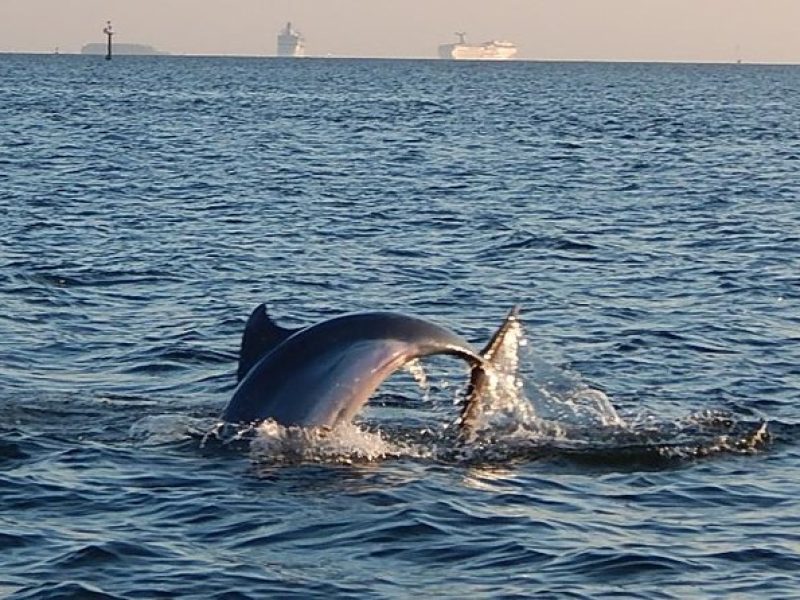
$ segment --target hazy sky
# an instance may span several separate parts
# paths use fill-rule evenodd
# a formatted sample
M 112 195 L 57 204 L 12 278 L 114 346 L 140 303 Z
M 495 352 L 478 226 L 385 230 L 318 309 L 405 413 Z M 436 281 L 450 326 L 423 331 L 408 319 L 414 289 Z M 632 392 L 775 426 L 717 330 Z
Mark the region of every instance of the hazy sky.
M 289 19 L 306 37 L 308 55 L 434 57 L 438 44 L 454 40 L 453 31 L 467 31 L 469 41 L 507 39 L 517 43 L 520 58 L 581 60 L 731 61 L 800 63 L 800 0 L 223 0 L 0 0 L 0 52 L 52 52 L 57 46 L 63 52 L 78 52 L 86 42 L 103 42 L 102 28 L 106 19 L 112 19 L 118 42 L 146 43 L 176 54 L 274 55 L 277 30 Z

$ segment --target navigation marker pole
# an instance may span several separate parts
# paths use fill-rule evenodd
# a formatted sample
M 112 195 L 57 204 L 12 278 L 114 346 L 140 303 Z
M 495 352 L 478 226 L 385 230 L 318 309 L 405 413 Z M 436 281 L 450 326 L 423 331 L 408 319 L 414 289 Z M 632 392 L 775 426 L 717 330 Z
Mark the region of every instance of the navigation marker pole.
M 112 37 L 114 33 L 112 27 L 111 21 L 107 21 L 107 23 L 103 31 L 107 36 L 107 53 L 105 57 L 106 60 L 111 60 L 112 56 Z

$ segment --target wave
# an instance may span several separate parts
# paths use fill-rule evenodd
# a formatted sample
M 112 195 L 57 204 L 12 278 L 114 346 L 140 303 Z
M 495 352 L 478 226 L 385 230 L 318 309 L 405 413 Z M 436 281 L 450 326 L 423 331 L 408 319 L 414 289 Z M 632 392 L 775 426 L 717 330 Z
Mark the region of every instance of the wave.
M 18 600 L 56 600 L 78 598 L 89 600 L 118 600 L 126 597 L 103 592 L 100 588 L 85 582 L 75 581 L 61 581 L 55 582 L 47 581 L 15 590 L 14 598 Z

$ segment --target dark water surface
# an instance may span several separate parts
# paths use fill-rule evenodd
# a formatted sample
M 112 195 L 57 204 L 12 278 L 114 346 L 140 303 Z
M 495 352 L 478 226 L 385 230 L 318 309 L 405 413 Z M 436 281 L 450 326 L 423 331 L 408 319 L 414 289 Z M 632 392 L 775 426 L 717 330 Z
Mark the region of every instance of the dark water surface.
M 18 598 L 501 597 L 799 597 L 800 580 L 800 69 L 793 67 L 636 65 L 178 58 L 123 58 L 0 55 L 0 585 L 0 596 Z M 450 433 L 465 368 L 442 358 L 426 366 L 427 388 L 401 373 L 379 392 L 358 425 L 332 440 L 296 432 L 262 431 L 233 444 L 205 437 L 233 391 L 239 338 L 249 310 L 263 300 L 286 326 L 299 326 L 347 311 L 385 309 L 416 314 L 448 326 L 480 346 L 518 301 L 527 333 L 519 355 L 524 397 L 475 444 L 457 445 Z

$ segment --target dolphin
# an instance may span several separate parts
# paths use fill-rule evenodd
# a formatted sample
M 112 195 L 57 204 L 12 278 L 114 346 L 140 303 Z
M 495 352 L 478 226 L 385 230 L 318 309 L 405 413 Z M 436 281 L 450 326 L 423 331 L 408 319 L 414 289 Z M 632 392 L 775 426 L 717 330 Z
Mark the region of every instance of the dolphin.
M 354 417 L 384 380 L 404 365 L 415 359 L 438 354 L 455 356 L 465 360 L 471 368 L 470 382 L 459 422 L 462 432 L 469 433 L 479 411 L 478 406 L 487 384 L 486 372 L 511 325 L 518 317 L 518 307 L 513 308 L 485 348 L 479 352 L 466 340 L 452 331 L 421 318 L 390 312 L 371 312 L 347 314 L 303 328 L 293 329 L 283 328 L 271 319 L 262 303 L 251 312 L 242 337 L 236 390 L 221 416 L 223 422 L 250 423 L 271 419 L 284 426 L 317 427 L 332 428 Z

